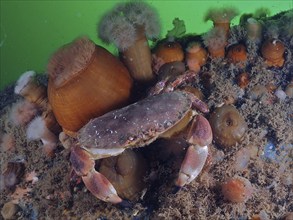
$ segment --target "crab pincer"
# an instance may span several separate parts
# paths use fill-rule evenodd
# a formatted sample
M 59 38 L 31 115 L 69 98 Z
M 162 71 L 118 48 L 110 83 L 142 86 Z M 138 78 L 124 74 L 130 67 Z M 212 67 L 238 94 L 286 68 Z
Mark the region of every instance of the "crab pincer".
M 117 194 L 116 190 L 107 178 L 103 175 L 95 170 L 95 161 L 88 152 L 77 146 L 74 146 L 71 151 L 70 159 L 73 167 L 76 173 L 81 176 L 84 183 L 88 190 L 96 197 L 106 202 L 109 202 L 114 204 L 125 203 Z
M 202 170 L 205 164 L 208 154 L 208 146 L 212 141 L 212 131 L 208 120 L 201 115 L 197 115 L 194 119 L 191 126 L 190 130 L 188 134 L 187 141 L 190 145 L 187 150 L 186 154 L 181 166 L 178 177 L 175 184 L 176 184 L 178 190 L 184 186 L 184 185 L 189 183 L 197 177 Z

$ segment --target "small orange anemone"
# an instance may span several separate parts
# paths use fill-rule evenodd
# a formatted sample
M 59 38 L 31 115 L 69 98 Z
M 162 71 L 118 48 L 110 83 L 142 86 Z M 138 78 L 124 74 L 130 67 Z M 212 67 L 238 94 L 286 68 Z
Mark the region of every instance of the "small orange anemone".
M 269 39 L 265 41 L 261 48 L 261 52 L 264 59 L 268 66 L 270 67 L 274 66 L 275 67 L 281 67 L 283 66 L 285 61 L 284 57 L 285 47 L 283 43 L 279 40 L 275 39 Z
M 239 87 L 243 89 L 247 87 L 249 83 L 250 79 L 249 81 L 249 74 L 246 72 L 244 72 L 240 74 L 237 76 L 237 82 Z
M 158 59 L 162 59 L 164 63 L 167 63 L 177 61 L 183 61 L 184 57 L 184 53 L 181 45 L 177 42 L 173 42 L 166 41 L 168 42 L 163 42 L 163 43 L 158 45 L 157 49 L 155 51 L 155 55 Z
M 224 32 L 223 29 L 217 28 L 212 28 L 211 30 L 206 33 L 202 36 L 203 40 L 203 42 L 208 49 L 211 58 L 221 58 L 225 57 L 225 48 L 227 44 L 227 40 Z
M 227 36 L 228 38 L 230 27 L 230 23 L 233 18 L 237 15 L 238 15 L 238 10 L 235 8 L 229 7 L 225 7 L 223 8 L 213 8 L 209 9 L 204 18 L 205 22 L 206 21 L 210 20 L 213 21 L 214 27 L 220 28 L 220 29 L 224 30 L 226 38 Z
M 244 66 L 244 62 L 247 60 L 247 56 L 246 47 L 242 44 L 236 44 L 231 46 L 230 46 L 227 53 L 227 56 L 226 56 L 229 61 L 230 62 L 235 64 L 237 63 L 241 65 L 242 66 Z
M 245 202 L 249 199 L 250 199 L 253 193 L 253 188 L 249 180 L 245 178 L 238 176 L 235 177 L 228 180 L 222 184 L 222 193 L 227 200 L 234 203 L 240 203 Z
M 202 66 L 206 64 L 208 54 L 205 48 L 203 48 L 199 42 L 193 42 L 187 47 L 186 52 L 186 63 L 189 69 L 194 71 L 198 73 L 201 67 Z

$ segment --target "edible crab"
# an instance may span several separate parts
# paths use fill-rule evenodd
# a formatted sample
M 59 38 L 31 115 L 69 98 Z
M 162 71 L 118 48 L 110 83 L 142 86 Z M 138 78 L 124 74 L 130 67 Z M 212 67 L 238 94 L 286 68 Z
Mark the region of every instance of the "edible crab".
M 208 155 L 208 146 L 212 140 L 212 132 L 209 122 L 194 109 L 196 108 L 204 113 L 208 112 L 207 106 L 200 100 L 191 93 L 183 91 L 171 91 L 171 92 L 153 95 L 123 108 L 109 112 L 88 122 L 85 126 L 78 131 L 77 140 L 72 148 L 70 159 L 74 170 L 82 179 L 88 190 L 96 197 L 106 202 L 117 204 L 123 204 L 125 201 L 117 195 L 115 188 L 105 176 L 95 170 L 95 160 L 118 155 L 122 153 L 125 149 L 132 148 L 143 147 L 148 145 L 159 138 L 168 138 L 184 129 L 191 123 L 187 137 L 187 141 L 189 145 L 180 169 L 178 178 L 175 182 L 176 186 L 180 188 L 194 180 L 202 170 Z

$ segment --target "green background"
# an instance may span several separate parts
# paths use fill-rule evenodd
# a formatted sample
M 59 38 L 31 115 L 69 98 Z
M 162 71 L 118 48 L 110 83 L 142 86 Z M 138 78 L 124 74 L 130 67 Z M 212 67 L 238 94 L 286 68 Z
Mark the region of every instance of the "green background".
M 99 44 L 107 48 L 113 53 L 117 52 L 114 46 L 105 45 L 98 39 L 96 29 L 97 24 L 102 15 L 113 7 L 118 1 L 74 1 L 70 0 L 64 1 L 23 1 L 1 0 L 0 53 L 1 58 L 0 89 L 16 80 L 24 72 L 28 70 L 34 70 L 38 73 L 45 73 L 47 62 L 53 52 L 62 45 L 71 41 L 79 36 L 86 35 Z M 204 23 L 203 18 L 207 10 L 212 7 L 234 6 L 242 13 L 250 13 L 262 7 L 270 9 L 272 15 L 281 11 L 293 8 L 293 0 L 285 0 L 247 1 L 243 0 L 233 1 L 190 1 L 149 0 L 148 3 L 158 10 L 162 24 L 162 29 L 161 36 L 164 37 L 169 29 L 173 29 L 172 21 L 176 16 L 185 21 L 188 33 L 203 33 L 213 26 L 211 22 Z M 233 19 L 234 24 L 238 24 L 239 16 Z

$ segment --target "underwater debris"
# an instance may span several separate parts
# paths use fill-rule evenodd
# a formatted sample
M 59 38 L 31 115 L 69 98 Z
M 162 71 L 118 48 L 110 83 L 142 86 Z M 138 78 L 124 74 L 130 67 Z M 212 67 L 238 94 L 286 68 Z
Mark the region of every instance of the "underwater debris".
M 291 161 L 293 160 L 289 157 L 288 152 L 293 149 L 293 145 L 292 144 L 277 146 L 273 142 L 269 141 L 268 142 L 264 148 L 263 153 L 261 156 L 262 159 L 270 162 L 279 163 L 285 163 L 286 160 L 291 160 Z
M 14 191 L 16 187 L 16 185 L 20 183 L 21 179 L 24 175 L 25 171 L 25 167 L 23 163 L 21 162 L 8 162 L 7 166 L 3 174 L 4 186 L 8 189 L 12 191 Z
M 20 100 L 13 104 L 11 108 L 10 115 L 9 117 L 12 122 L 13 123 L 18 126 L 24 126 L 26 125 L 37 115 L 38 111 L 36 105 L 26 100 Z
M 4 133 L 6 134 L 3 134 L 0 140 L 1 145 L 0 146 L 1 146 L 0 151 L 8 152 L 12 152 L 15 151 L 15 145 L 16 145 L 14 136 L 13 135 L 9 133 Z
M 173 29 L 168 31 L 166 37 L 168 40 L 172 41 L 177 38 L 183 37 L 184 36 L 186 32 L 186 28 L 185 23 L 184 21 L 179 19 L 180 18 L 175 18 L 172 23 L 174 27 L 173 28 Z
M 28 187 L 26 188 L 24 188 L 17 186 L 15 190 L 11 196 L 12 200 L 13 203 L 15 204 L 19 204 L 21 200 L 23 200 L 27 195 L 28 197 L 29 192 L 33 191 L 32 190 L 32 189 Z
M 242 171 L 247 168 L 251 157 L 252 151 L 250 148 L 242 148 L 235 154 L 235 158 L 234 169 L 237 171 Z
M 58 139 L 56 135 L 49 130 L 46 126 L 45 121 L 42 117 L 39 116 L 37 117 L 31 121 L 27 128 L 26 135 L 27 133 L 27 138 L 30 140 L 41 140 L 43 144 L 43 150 L 46 155 L 51 157 L 52 156 L 54 155 L 54 151 L 56 148 Z
M 47 87 L 41 83 L 36 79 L 36 73 L 33 71 L 28 71 L 23 73 L 17 82 L 14 90 L 15 94 L 18 94 L 25 98 L 28 101 L 36 105 L 42 112 L 42 116 L 44 119 L 47 127 L 54 133 L 58 133 L 60 129 L 60 127 L 56 120 L 56 119 L 52 111 L 51 105 L 49 103 L 47 93 Z
M 98 26 L 98 35 L 105 43 L 114 43 L 121 53 L 121 58 L 129 70 L 134 79 L 141 82 L 148 82 L 153 80 L 155 76 L 152 71 L 151 64 L 152 66 L 151 53 L 147 39 L 148 38 L 152 39 L 159 36 L 160 30 L 160 22 L 156 11 L 151 6 L 144 2 L 140 2 L 132 1 L 133 2 L 120 3 L 103 17 Z
M 28 182 L 32 182 L 30 183 L 34 184 L 40 179 L 38 179 L 36 171 L 31 171 L 33 172 L 26 173 L 25 177 L 25 181 Z
M 19 94 L 27 100 L 32 103 L 34 103 L 38 106 L 43 110 L 47 109 L 47 103 L 49 103 L 45 100 L 47 99 L 46 87 L 38 82 L 37 83 L 36 77 L 35 79 L 36 73 L 33 71 L 26 71 L 28 72 L 24 72 L 18 80 L 17 82 L 14 90 L 15 94 Z

